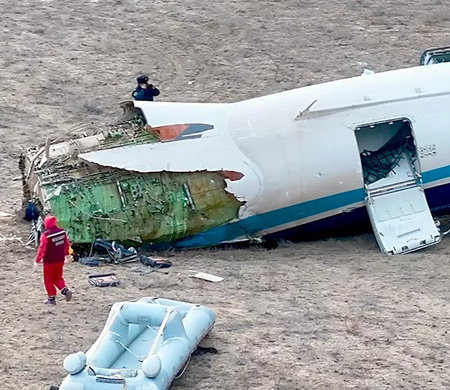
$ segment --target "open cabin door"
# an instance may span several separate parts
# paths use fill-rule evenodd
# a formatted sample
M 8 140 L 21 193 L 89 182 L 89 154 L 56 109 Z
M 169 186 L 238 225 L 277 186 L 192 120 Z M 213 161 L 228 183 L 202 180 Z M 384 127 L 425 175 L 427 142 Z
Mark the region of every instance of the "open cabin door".
M 382 251 L 387 254 L 401 254 L 413 251 L 438 243 L 441 236 L 429 209 L 420 176 L 413 136 L 410 122 L 406 120 L 397 120 L 359 127 L 356 132 L 364 176 L 366 195 L 366 206 L 375 236 Z

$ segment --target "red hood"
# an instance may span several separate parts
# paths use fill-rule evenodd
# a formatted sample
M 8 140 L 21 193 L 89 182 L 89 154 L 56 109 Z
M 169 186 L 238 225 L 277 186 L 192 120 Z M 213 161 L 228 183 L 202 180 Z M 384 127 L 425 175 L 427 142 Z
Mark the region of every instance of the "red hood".
M 47 230 L 53 228 L 57 226 L 57 221 L 55 217 L 53 216 L 46 216 L 43 223 L 44 224 L 44 228 Z

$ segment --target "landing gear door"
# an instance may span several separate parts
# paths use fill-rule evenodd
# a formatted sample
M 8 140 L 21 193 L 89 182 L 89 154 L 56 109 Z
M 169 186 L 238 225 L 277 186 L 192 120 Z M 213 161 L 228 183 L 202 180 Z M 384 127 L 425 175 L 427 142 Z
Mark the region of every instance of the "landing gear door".
M 387 254 L 402 254 L 417 250 L 438 243 L 441 239 L 440 233 L 434 221 L 427 203 L 424 192 L 423 187 L 412 180 L 410 183 L 403 183 L 400 185 L 389 188 L 381 188 L 367 191 L 366 201 L 366 205 L 376 239 L 382 251 Z

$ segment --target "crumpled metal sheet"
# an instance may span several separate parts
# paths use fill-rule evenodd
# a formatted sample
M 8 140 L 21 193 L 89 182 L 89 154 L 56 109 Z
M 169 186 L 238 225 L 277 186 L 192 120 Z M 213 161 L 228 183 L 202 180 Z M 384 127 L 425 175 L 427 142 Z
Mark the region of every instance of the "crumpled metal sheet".
M 190 172 L 207 170 L 212 171 L 228 170 L 235 171 L 239 171 L 242 167 L 242 161 L 238 156 L 234 155 L 231 149 L 226 147 L 226 143 L 219 143 L 216 139 L 203 137 L 200 143 L 198 139 L 185 140 L 177 142 L 134 145 L 80 154 L 79 158 L 86 161 L 100 165 L 144 173 L 167 171 L 176 172 Z
M 227 146 L 227 140 L 218 141 L 216 137 L 204 137 L 171 142 L 127 146 L 80 154 L 79 159 L 102 166 L 116 168 L 132 172 L 146 173 L 167 172 L 181 173 L 186 172 L 235 172 L 239 174 L 234 177 L 228 180 L 227 191 L 248 204 L 258 197 L 261 189 L 261 182 L 258 175 L 239 149 Z

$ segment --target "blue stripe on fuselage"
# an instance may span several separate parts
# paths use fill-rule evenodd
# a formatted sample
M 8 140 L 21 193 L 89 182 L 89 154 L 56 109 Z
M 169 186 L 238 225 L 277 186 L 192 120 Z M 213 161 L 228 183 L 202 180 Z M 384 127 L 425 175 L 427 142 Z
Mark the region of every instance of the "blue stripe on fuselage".
M 439 168 L 425 172 L 422 175 L 422 180 L 424 184 L 425 184 L 440 180 L 450 177 L 450 165 L 443 167 Z
M 250 236 L 255 233 L 260 231 L 309 217 L 341 207 L 359 202 L 364 201 L 365 193 L 364 189 L 360 188 L 342 193 L 332 195 L 275 210 L 248 217 L 242 220 L 219 226 L 185 239 L 180 240 L 174 245 L 177 247 L 184 247 L 205 246 L 217 244 L 226 241 L 230 241 L 243 236 Z
M 365 197 L 365 190 L 361 188 L 312 200 L 283 208 L 248 217 L 242 220 L 219 226 L 186 238 L 180 240 L 175 243 L 175 247 L 192 247 L 216 245 L 222 242 L 230 241 L 242 237 L 251 236 L 255 233 L 278 226 L 282 225 L 360 202 L 364 201 Z M 424 184 L 429 183 L 450 177 L 450 166 L 447 166 L 422 173 L 422 179 Z

